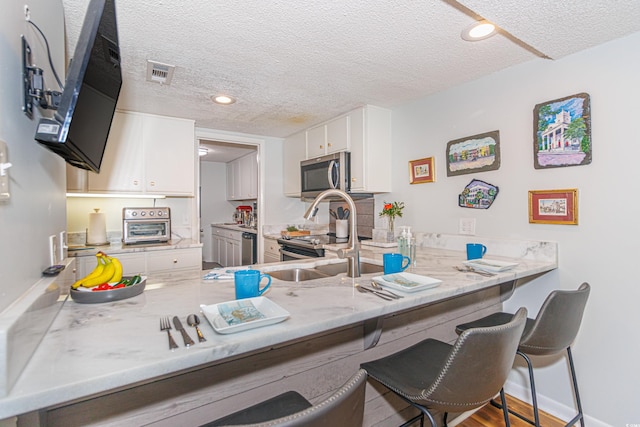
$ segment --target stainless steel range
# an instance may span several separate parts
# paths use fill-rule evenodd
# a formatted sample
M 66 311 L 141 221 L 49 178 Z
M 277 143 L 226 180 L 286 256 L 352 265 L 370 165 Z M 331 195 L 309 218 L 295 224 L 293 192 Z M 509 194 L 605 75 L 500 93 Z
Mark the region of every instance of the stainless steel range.
M 280 250 L 281 261 L 286 261 L 290 260 L 316 258 L 325 256 L 325 250 L 323 246 L 327 244 L 345 243 L 349 242 L 347 238 L 337 238 L 333 235 L 315 235 L 287 238 L 281 238 L 277 240 L 281 246 Z
M 123 208 L 123 243 L 128 244 L 153 243 L 164 243 L 169 241 L 171 237 L 171 228 L 170 207 L 154 207 L 152 208 Z

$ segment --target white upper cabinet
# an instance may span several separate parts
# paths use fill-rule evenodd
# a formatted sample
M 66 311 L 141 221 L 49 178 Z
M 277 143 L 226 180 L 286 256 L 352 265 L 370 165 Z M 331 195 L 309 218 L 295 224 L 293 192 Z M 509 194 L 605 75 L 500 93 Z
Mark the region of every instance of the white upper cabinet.
M 100 173 L 96 174 L 92 172 L 88 172 L 88 192 L 144 192 L 144 187 L 143 177 L 144 173 L 143 146 L 142 142 L 143 136 L 143 122 L 144 116 L 138 114 L 115 112 L 104 154 Z
M 256 199 L 258 192 L 258 169 L 257 150 L 249 154 L 227 163 L 227 200 L 243 200 Z
M 342 151 L 349 151 L 351 155 L 351 191 L 357 193 L 382 193 L 391 191 L 391 179 L 390 160 L 392 155 L 391 146 L 391 111 L 379 107 L 366 105 L 327 122 L 286 138 L 284 142 L 284 195 L 291 197 L 301 197 L 300 161 Z M 306 157 L 304 151 L 304 139 L 306 138 Z
M 301 197 L 301 192 L 300 162 L 306 159 L 306 144 L 307 132 L 303 131 L 289 137 L 284 140 L 283 166 L 284 194 L 291 197 Z
M 350 137 L 351 167 L 351 192 L 378 193 L 391 192 L 391 175 L 390 160 L 392 156 L 391 143 L 391 111 L 378 107 L 368 105 L 350 112 Z
M 75 176 L 67 176 L 69 191 L 84 191 L 100 193 L 118 192 L 129 193 L 147 193 L 182 196 L 193 196 L 195 192 L 195 165 L 196 157 L 195 150 L 194 121 L 190 120 L 159 116 L 130 112 L 116 112 L 111 128 L 102 163 L 100 175 L 90 172 L 86 175 L 86 188 L 80 188 L 83 180 Z
M 194 122 L 189 120 L 169 118 L 149 115 L 144 117 L 143 126 L 143 140 L 145 164 L 145 192 L 178 195 L 193 195 L 195 191 L 195 162 L 196 156 L 195 145 Z
M 307 130 L 307 157 L 312 158 L 343 151 L 348 151 L 350 139 L 349 130 L 349 115 L 345 115 L 318 126 Z

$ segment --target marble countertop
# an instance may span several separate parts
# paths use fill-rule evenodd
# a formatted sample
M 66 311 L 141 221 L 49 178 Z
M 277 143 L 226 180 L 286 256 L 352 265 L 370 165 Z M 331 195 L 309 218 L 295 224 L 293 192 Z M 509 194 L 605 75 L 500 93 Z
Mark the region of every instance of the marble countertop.
M 246 232 L 250 233 L 257 234 L 257 229 L 249 227 L 231 223 L 219 223 L 215 224 L 211 224 L 211 227 L 214 227 L 227 229 L 235 231 Z
M 70 246 L 68 250 L 68 256 L 72 257 L 95 256 L 96 251 L 102 251 L 111 255 L 122 253 L 161 251 L 177 249 L 183 249 L 197 247 L 202 247 L 203 245 L 191 239 L 173 239 L 165 243 L 145 244 L 125 245 L 121 242 L 113 242 L 108 245 L 96 246 L 97 245 L 86 246 L 82 245 Z
M 233 334 L 217 334 L 200 312 L 200 306 L 234 300 L 233 280 L 202 280 L 204 272 L 178 273 L 148 278 L 146 290 L 141 295 L 125 300 L 102 304 L 82 304 L 67 300 L 15 385 L 7 396 L 0 399 L 0 419 L 86 397 L 162 377 L 176 375 L 185 370 L 216 363 L 249 352 L 438 301 L 505 282 L 557 269 L 557 246 L 550 242 L 491 243 L 496 253 L 490 257 L 519 263 L 515 268 L 492 277 L 456 271 L 453 267 L 461 264 L 465 258 L 463 250 L 451 250 L 461 245 L 455 238 L 443 240 L 441 235 L 424 236 L 418 252 L 417 266 L 412 272 L 443 280 L 437 288 L 406 294 L 404 299 L 389 301 L 355 291 L 354 283 L 368 284 L 374 273 L 354 279 L 342 275 L 299 283 L 274 280 L 265 296 L 289 312 L 291 317 L 281 323 Z M 159 330 L 159 318 L 166 316 L 179 316 L 192 338 L 197 341 L 195 330 L 186 325 L 186 316 L 192 313 L 200 314 L 202 320 L 201 329 L 207 341 L 187 348 L 183 346 L 182 338 L 176 330 L 171 330 L 179 348 L 170 352 L 166 333 Z M 267 273 L 276 269 L 311 266 L 309 262 L 290 261 L 255 267 Z M 382 248 L 362 251 L 362 260 L 381 264 Z M 346 262 L 338 259 L 319 259 L 311 264 Z M 513 256 L 496 255 L 507 251 Z

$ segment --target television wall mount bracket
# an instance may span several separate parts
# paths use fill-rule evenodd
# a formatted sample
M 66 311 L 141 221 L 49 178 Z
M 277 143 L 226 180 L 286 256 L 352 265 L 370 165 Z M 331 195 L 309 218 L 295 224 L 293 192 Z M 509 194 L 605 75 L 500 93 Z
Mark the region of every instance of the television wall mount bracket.
M 44 89 L 44 83 L 43 70 L 31 64 L 31 49 L 24 36 L 21 36 L 22 44 L 22 59 L 23 65 L 22 69 L 23 85 L 23 103 L 22 110 L 29 118 L 33 118 L 33 108 L 34 104 L 43 109 L 48 109 L 57 110 L 60 101 L 62 93 L 57 91 L 47 90 Z

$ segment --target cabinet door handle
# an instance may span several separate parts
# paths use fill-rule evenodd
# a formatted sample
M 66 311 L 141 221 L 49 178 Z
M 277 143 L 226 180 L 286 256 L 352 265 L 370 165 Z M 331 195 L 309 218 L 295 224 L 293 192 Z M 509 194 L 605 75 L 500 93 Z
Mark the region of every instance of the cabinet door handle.
M 177 264 L 178 262 L 177 258 L 176 260 L 175 258 L 173 261 L 174 264 Z
M 153 187 L 153 185 L 154 187 L 156 183 L 154 182 L 156 181 L 150 181 L 149 185 Z
M 327 144 L 328 148 L 332 147 L 332 145 L 333 144 L 329 143 Z

